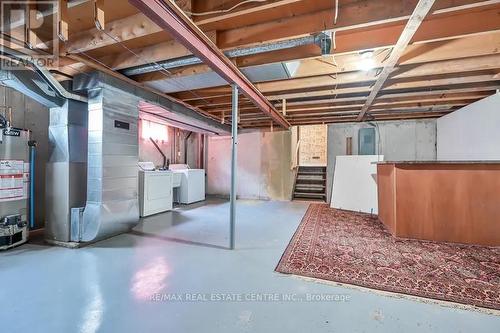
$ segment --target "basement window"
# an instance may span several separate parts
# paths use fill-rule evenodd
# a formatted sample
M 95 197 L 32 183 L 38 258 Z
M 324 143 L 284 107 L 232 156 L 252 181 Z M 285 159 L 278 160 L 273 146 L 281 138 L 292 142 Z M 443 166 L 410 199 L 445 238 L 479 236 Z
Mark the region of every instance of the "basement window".
M 168 142 L 168 127 L 165 125 L 150 121 L 146 120 L 141 120 L 141 138 L 144 140 L 148 140 L 151 138 L 156 141 Z

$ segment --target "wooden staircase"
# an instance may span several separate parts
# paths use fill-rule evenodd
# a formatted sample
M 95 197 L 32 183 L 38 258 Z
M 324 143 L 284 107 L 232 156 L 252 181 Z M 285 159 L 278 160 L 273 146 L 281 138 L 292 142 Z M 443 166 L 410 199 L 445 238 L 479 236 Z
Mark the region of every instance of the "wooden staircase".
M 305 200 L 314 200 L 326 202 L 326 167 L 320 166 L 298 166 L 297 172 L 292 199 Z

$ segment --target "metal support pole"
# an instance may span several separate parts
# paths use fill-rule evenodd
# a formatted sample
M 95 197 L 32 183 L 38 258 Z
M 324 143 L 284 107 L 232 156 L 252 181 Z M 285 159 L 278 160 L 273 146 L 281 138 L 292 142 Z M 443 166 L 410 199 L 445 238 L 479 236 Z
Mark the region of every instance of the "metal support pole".
M 236 208 L 236 190 L 237 156 L 237 147 L 238 113 L 238 89 L 237 85 L 233 84 L 232 87 L 232 120 L 231 118 L 232 126 L 232 148 L 231 171 L 231 179 L 230 202 L 230 248 L 232 251 L 235 247 L 235 230 Z

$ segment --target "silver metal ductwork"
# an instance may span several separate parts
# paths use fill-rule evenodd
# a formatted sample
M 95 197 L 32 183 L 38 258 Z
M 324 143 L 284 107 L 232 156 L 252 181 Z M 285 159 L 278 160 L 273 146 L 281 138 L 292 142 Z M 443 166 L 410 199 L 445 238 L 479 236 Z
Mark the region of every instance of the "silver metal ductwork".
M 71 211 L 71 242 L 90 242 L 95 241 L 128 231 L 138 223 L 139 219 L 138 194 L 138 133 L 139 99 L 118 89 L 105 85 L 100 87 L 88 90 L 88 143 L 87 176 L 87 199 L 85 207 L 74 207 Z
M 331 45 L 332 41 L 330 36 L 324 33 L 319 33 L 319 34 L 301 37 L 292 39 L 260 44 L 255 46 L 241 48 L 237 48 L 225 51 L 224 54 L 229 58 L 235 58 L 239 57 L 259 54 L 276 51 L 294 48 L 307 45 L 316 45 L 321 48 L 322 53 L 330 52 Z M 129 76 L 139 75 L 160 70 L 165 70 L 203 63 L 197 56 L 187 56 L 178 58 L 161 61 L 151 64 L 146 64 L 121 70 L 122 74 Z
M 33 71 L 26 69 L 27 70 L 8 71 L 0 70 L 0 85 L 7 86 L 20 92 L 28 96 L 41 104 L 50 108 L 60 106 L 64 104 L 64 100 L 59 96 L 55 90 Z
M 73 91 L 85 92 L 88 98 L 86 103 L 75 100 L 69 100 L 61 107 L 51 109 L 50 118 L 50 135 L 51 151 L 47 175 L 47 205 L 46 240 L 59 245 L 69 246 L 73 243 L 95 242 L 128 231 L 139 222 L 138 180 L 139 142 L 138 133 L 139 105 L 141 101 L 151 103 L 167 110 L 180 119 L 195 123 L 203 122 L 217 133 L 227 132 L 227 126 L 206 118 L 182 104 L 140 88 L 101 72 L 94 72 L 76 76 L 72 83 Z
M 71 100 L 67 100 L 63 106 L 50 109 L 49 138 L 49 158 L 46 170 L 46 214 L 45 237 L 50 242 L 70 242 L 71 208 L 84 206 L 86 199 L 87 149 L 87 118 L 88 112 L 86 103 Z

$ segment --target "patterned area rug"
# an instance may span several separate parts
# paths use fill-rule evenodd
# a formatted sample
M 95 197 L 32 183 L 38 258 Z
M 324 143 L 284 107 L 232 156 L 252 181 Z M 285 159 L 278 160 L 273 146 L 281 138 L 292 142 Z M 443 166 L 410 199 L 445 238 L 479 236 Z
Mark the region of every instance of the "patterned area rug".
M 311 204 L 276 269 L 278 272 L 322 279 L 386 291 L 436 299 L 500 310 L 500 248 L 464 245 L 423 241 L 395 239 L 385 228 L 381 222 L 367 214 L 350 212 L 333 209 L 325 204 Z

